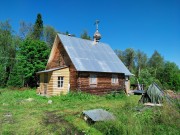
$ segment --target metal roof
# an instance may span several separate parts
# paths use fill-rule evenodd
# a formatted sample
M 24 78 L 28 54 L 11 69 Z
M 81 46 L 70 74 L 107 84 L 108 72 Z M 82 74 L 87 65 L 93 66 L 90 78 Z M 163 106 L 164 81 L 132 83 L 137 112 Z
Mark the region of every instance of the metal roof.
M 50 72 L 61 69 L 68 67 L 66 66 L 62 67 L 54 68 L 47 70 L 45 70 L 37 72 L 35 73 L 38 74 L 43 73 Z
M 126 67 L 111 48 L 108 44 L 103 43 L 99 42 L 96 44 L 92 44 L 95 42 L 93 41 L 87 40 L 69 36 L 58 34 L 59 38 L 73 63 L 77 71 L 85 71 L 100 72 L 121 73 L 125 73 L 125 75 L 132 75 Z
M 95 109 L 91 110 L 83 111 L 83 113 L 84 115 L 89 117 L 91 120 L 96 121 L 101 121 L 110 120 L 114 120 L 115 119 L 114 115 L 102 109 Z

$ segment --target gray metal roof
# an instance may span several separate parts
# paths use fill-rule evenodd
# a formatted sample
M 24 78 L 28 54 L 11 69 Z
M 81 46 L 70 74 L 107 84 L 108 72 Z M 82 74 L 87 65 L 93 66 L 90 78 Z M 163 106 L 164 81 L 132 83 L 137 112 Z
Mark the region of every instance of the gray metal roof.
M 87 40 L 69 36 L 58 34 L 59 38 L 73 63 L 77 71 L 86 71 L 99 72 L 124 73 L 127 75 L 132 75 L 126 67 L 117 56 L 114 51 L 113 51 L 109 45 L 100 42 L 94 45 L 93 43 L 94 41 Z
M 38 74 L 43 73 L 50 72 L 61 69 L 66 68 L 68 66 L 64 66 L 62 67 L 54 68 L 47 70 L 45 70 L 37 72 L 35 73 Z
M 94 110 L 83 111 L 83 113 L 86 117 L 87 115 L 91 120 L 95 121 L 99 121 L 114 120 L 115 119 L 114 115 L 110 113 L 105 110 L 101 109 L 92 109 Z

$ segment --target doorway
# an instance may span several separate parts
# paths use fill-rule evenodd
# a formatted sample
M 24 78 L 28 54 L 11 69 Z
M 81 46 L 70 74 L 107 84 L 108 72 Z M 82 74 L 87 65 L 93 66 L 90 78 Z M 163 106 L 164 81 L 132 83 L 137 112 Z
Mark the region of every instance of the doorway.
M 47 94 L 48 86 L 48 73 L 44 73 L 44 94 Z

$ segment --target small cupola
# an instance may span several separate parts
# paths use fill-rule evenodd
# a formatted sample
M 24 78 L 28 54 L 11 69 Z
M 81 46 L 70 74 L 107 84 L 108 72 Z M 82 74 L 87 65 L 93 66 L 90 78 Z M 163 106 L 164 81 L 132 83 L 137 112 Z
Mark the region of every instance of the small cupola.
M 93 39 L 94 37 L 94 42 L 95 44 L 98 43 L 101 38 L 101 34 L 99 33 L 98 28 L 99 20 L 96 20 L 95 24 L 96 26 L 96 32 L 94 34 Z

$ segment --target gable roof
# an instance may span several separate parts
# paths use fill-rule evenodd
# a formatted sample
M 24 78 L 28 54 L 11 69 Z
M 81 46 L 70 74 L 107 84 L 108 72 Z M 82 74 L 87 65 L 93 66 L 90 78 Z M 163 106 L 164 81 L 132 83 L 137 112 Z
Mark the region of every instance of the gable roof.
M 108 44 L 102 43 L 100 42 L 94 45 L 93 42 L 95 41 L 93 41 L 82 39 L 75 37 L 68 36 L 60 34 L 58 34 L 58 36 L 70 58 L 75 67 L 77 71 L 85 71 L 98 72 L 123 73 L 126 75 L 132 75 L 130 72 L 118 57 Z

